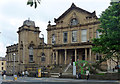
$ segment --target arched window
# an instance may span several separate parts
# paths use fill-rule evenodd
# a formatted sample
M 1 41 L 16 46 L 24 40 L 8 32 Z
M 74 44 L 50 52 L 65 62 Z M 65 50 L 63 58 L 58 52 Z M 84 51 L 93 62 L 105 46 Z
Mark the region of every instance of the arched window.
M 29 50 L 29 62 L 33 62 L 33 47 L 30 47 Z
M 45 60 L 45 54 L 46 53 L 42 52 L 41 57 L 41 61 L 44 62 Z
M 78 20 L 76 18 L 72 18 L 74 19 L 71 19 L 70 23 L 73 27 L 74 26 L 78 24 Z

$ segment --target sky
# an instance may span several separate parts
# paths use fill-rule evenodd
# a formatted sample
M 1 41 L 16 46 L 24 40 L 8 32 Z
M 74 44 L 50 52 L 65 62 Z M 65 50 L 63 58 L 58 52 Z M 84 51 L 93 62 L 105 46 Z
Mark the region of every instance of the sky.
M 90 12 L 96 11 L 97 16 L 99 17 L 103 10 L 104 11 L 110 4 L 110 0 L 41 0 L 41 4 L 36 7 L 38 8 L 30 7 L 29 5 L 25 5 L 27 4 L 27 0 L 0 0 L 0 34 L 0 57 L 5 57 L 6 53 L 6 46 L 9 46 L 18 43 L 18 33 L 17 35 L 18 28 L 22 26 L 24 21 L 30 18 L 30 20 L 35 21 L 35 25 L 39 27 L 40 27 L 40 32 L 41 30 L 40 36 L 41 38 L 41 34 L 44 34 L 45 41 L 47 44 L 47 33 L 46 28 L 47 30 L 48 21 L 51 21 L 51 24 L 55 24 L 54 22 L 54 18 L 57 18 L 65 12 L 71 5 L 73 3 L 78 7 L 79 7 Z

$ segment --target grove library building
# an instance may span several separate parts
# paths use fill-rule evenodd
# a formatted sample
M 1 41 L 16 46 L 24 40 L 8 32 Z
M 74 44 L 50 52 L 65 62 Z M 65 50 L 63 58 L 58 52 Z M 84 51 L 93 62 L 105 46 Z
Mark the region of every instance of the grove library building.
M 35 22 L 30 20 L 26 20 L 24 21 L 22 26 L 20 27 L 19 28 L 17 32 L 18 34 L 18 44 L 10 45 L 12 46 L 7 46 L 7 53 L 6 57 L 7 61 L 7 73 L 13 73 L 13 66 L 15 66 L 15 73 L 16 72 L 20 72 L 26 70 L 30 72 L 36 70 L 36 68 L 42 67 L 45 66 L 45 67 L 49 65 L 49 66 L 54 65 L 66 65 L 66 66 L 70 63 L 80 60 L 85 60 L 91 63 L 93 63 L 101 57 L 100 55 L 97 55 L 91 51 L 91 49 L 93 45 L 91 41 L 94 38 L 99 38 L 99 32 L 97 32 L 97 30 L 99 27 L 100 22 L 99 22 L 95 12 L 96 11 L 92 12 L 92 13 L 78 7 L 73 3 L 72 3 L 71 7 L 67 10 L 59 17 L 56 19 L 54 19 L 55 25 L 51 25 L 51 23 L 49 20 L 47 27 L 47 43 L 44 43 L 44 37 L 42 38 L 39 37 L 40 32 L 41 32 L 39 28 L 35 26 Z M 107 68 L 107 63 L 103 66 Z M 15 65 L 14 64 L 15 61 Z

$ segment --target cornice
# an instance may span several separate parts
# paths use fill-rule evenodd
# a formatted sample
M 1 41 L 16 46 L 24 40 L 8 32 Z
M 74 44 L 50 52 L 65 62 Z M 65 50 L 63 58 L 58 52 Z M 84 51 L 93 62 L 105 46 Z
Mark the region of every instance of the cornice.
M 18 33 L 24 31 L 31 31 L 40 33 L 42 31 L 36 30 L 34 30 L 26 28 L 21 28 L 23 29 L 20 29 L 16 32 Z
M 74 26 L 60 27 L 58 27 L 50 28 L 50 27 L 45 30 L 49 31 L 55 30 L 64 29 L 71 28 L 80 27 L 92 25 L 100 24 L 100 22 L 98 21 L 89 23 L 83 24 L 81 24 Z
M 56 44 L 52 46 L 55 47 L 61 47 L 68 46 L 66 47 L 73 46 L 80 46 L 89 45 L 93 45 L 93 43 L 89 42 L 85 42 L 83 43 L 77 43 L 65 44 Z

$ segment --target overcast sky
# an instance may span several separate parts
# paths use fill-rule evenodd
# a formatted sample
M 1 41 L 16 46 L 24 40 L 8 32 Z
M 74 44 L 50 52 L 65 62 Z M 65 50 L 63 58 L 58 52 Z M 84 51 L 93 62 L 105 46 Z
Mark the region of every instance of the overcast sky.
M 18 36 L 17 32 L 19 27 L 22 26 L 23 22 L 29 18 L 34 21 L 35 21 L 36 26 L 40 27 L 41 34 L 44 34 L 45 38 L 45 42 L 47 42 L 47 34 L 46 30 L 48 23 L 49 19 L 52 23 L 50 24 L 54 24 L 54 18 L 57 18 L 63 13 L 70 7 L 72 3 L 75 3 L 76 6 L 86 10 L 90 12 L 93 12 L 95 10 L 98 17 L 102 12 L 103 11 L 110 5 L 110 0 L 41 0 L 41 3 L 35 10 L 34 7 L 31 7 L 27 5 L 26 6 L 27 0 L 0 0 L 0 32 L 0 57 L 4 57 L 6 54 L 6 46 L 9 46 L 13 44 L 18 43 Z

